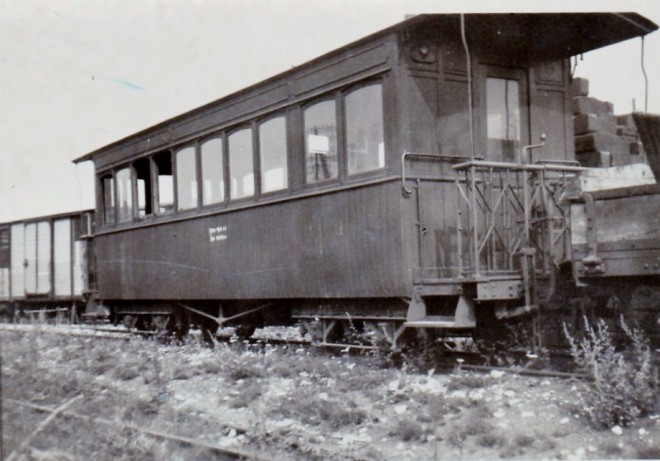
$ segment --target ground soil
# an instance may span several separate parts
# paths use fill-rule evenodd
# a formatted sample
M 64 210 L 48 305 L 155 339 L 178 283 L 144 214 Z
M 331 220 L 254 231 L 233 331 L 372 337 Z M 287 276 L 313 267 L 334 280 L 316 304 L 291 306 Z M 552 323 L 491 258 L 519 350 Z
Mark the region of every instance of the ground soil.
M 184 345 L 166 345 L 142 339 L 123 340 L 65 336 L 38 329 L 33 331 L 0 331 L 2 361 L 3 449 L 5 460 L 12 453 L 17 460 L 52 460 L 221 459 L 215 452 L 199 446 L 167 442 L 133 428 L 147 429 L 244 450 L 257 458 L 283 460 L 588 459 L 660 459 L 660 415 L 647 415 L 628 427 L 595 428 L 585 416 L 579 394 L 583 381 L 554 378 L 525 377 L 503 372 L 480 373 L 464 371 L 458 367 L 451 371 L 383 367 L 383 357 L 356 357 L 343 354 L 331 355 L 300 346 L 219 344 L 212 350 L 194 340 Z M 64 412 L 40 428 L 48 414 L 18 404 L 18 400 L 55 408 L 77 397 L 68 410 L 89 419 L 83 419 Z

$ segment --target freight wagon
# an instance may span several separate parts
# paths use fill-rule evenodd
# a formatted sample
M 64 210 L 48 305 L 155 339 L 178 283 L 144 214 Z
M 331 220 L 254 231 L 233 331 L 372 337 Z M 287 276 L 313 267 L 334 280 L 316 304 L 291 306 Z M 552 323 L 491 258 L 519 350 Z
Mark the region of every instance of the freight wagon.
M 93 210 L 85 210 L 0 224 L 0 308 L 6 317 L 12 318 L 17 314 L 42 313 L 57 313 L 75 316 L 82 310 L 86 301 L 85 297 L 94 283 L 93 252 L 91 241 L 93 234 Z

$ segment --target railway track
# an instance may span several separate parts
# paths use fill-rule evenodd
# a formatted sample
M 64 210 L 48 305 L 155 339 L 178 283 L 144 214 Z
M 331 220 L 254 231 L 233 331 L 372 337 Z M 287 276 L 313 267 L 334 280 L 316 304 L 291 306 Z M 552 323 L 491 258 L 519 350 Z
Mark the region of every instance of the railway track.
M 482 354 L 475 352 L 461 352 L 445 349 L 440 357 L 435 359 L 436 368 L 450 372 L 456 368 L 479 372 L 504 372 L 516 375 L 583 379 L 585 374 L 571 370 L 573 362 L 568 350 L 555 350 L 547 353 L 544 365 L 537 361 L 535 356 L 529 356 L 527 352 L 519 350 L 510 351 L 506 357 L 513 366 L 492 365 L 492 358 L 485 358 Z M 154 337 L 156 333 L 149 331 L 128 330 L 122 326 L 114 327 L 108 324 L 99 325 L 85 324 L 61 324 L 27 323 L 25 324 L 0 324 L 0 331 L 20 331 L 28 332 L 37 329 L 50 333 L 57 334 L 119 340 L 128 340 L 135 337 Z M 316 343 L 306 339 L 291 337 L 278 337 L 271 334 L 257 331 L 255 336 L 241 341 L 256 346 L 263 344 L 273 344 L 296 345 L 303 347 L 313 347 L 334 353 L 361 354 L 377 351 L 375 346 L 337 343 Z M 213 337 L 219 342 L 228 343 L 236 342 L 236 337 L 227 331 Z M 660 351 L 655 351 L 654 364 L 660 367 Z M 199 331 L 192 331 L 191 335 L 201 340 Z
M 41 413 L 46 413 L 50 415 L 40 423 L 20 444 L 5 460 L 12 461 L 18 458 L 20 452 L 28 447 L 39 434 L 58 417 L 64 417 L 73 418 L 84 422 L 107 426 L 111 427 L 123 432 L 133 432 L 159 439 L 186 445 L 207 449 L 221 456 L 221 460 L 239 460 L 272 461 L 272 459 L 261 454 L 245 449 L 217 444 L 208 441 L 155 430 L 129 423 L 97 417 L 93 417 L 74 411 L 70 409 L 81 396 L 79 395 L 68 400 L 58 407 L 51 407 L 14 399 L 4 399 L 4 403 L 25 407 Z M 247 429 L 223 423 L 226 428 L 232 429 L 238 433 L 244 433 Z

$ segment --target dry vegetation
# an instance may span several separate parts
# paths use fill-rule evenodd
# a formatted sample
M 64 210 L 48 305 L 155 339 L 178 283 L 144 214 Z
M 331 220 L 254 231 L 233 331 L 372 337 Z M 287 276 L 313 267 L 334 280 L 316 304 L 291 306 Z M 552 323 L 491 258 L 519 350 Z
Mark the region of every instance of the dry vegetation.
M 55 408 L 79 395 L 69 410 L 94 418 L 123 424 L 111 425 L 59 415 L 32 438 L 14 459 L 31 460 L 108 460 L 219 459 L 207 449 L 160 440 L 128 428 L 126 424 L 248 450 L 268 459 L 325 460 L 546 459 L 660 459 L 660 417 L 653 412 L 631 422 L 628 427 L 602 429 L 591 423 L 578 392 L 590 383 L 553 379 L 525 378 L 502 373 L 478 374 L 457 370 L 450 374 L 437 374 L 432 370 L 414 373 L 398 368 L 383 368 L 375 358 L 331 356 L 300 347 L 232 345 L 218 345 L 213 351 L 193 341 L 182 346 L 167 346 L 141 339 L 123 341 L 64 336 L 42 332 L 25 333 L 1 331 L 4 455 L 16 450 L 48 415 L 14 404 L 13 400 L 27 401 Z

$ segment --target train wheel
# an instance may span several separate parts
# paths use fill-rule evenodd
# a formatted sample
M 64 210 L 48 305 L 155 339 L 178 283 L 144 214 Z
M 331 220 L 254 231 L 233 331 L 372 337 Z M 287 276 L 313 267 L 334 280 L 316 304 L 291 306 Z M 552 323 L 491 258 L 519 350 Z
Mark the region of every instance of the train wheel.
M 235 328 L 235 335 L 241 340 L 245 340 L 251 337 L 254 332 L 255 332 L 256 328 L 254 325 L 240 325 Z
M 173 316 L 169 315 L 157 315 L 152 317 L 150 322 L 149 329 L 155 332 L 157 338 L 163 341 L 165 340 L 169 340 L 175 332 L 175 321 Z

